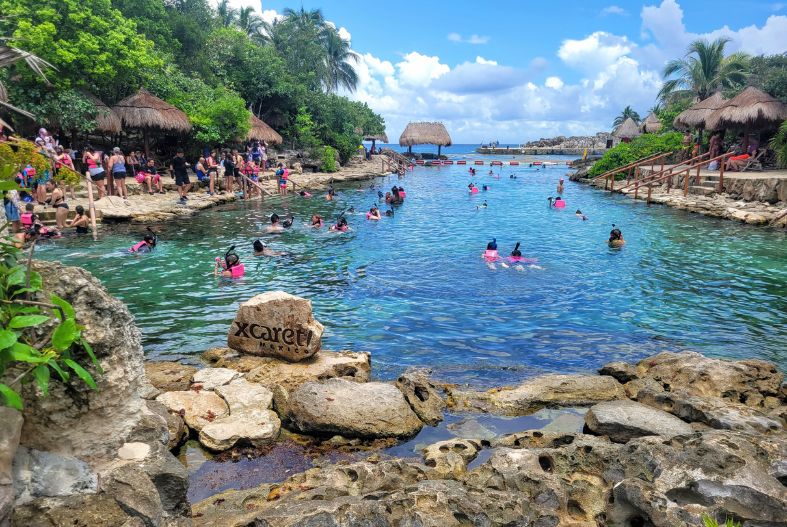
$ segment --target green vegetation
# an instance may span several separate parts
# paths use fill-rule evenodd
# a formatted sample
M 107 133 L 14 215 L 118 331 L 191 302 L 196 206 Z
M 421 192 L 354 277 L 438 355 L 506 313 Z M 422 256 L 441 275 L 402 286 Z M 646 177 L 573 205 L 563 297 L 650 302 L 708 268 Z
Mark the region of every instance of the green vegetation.
M 780 168 L 787 168 L 787 120 L 781 124 L 781 125 L 777 133 L 771 140 L 769 144 L 770 148 L 775 151 L 777 163 Z
M 621 114 L 616 117 L 613 122 L 613 127 L 617 127 L 627 120 L 628 118 L 632 118 L 635 122 L 639 122 L 641 119 L 639 114 L 629 106 L 627 105 L 621 113 Z
M 610 170 L 630 164 L 642 158 L 661 153 L 680 150 L 682 146 L 682 134 L 675 132 L 671 132 L 660 135 L 645 134 L 634 139 L 629 143 L 621 143 L 605 152 L 604 156 L 592 166 L 589 172 L 590 177 L 598 176 Z M 625 178 L 625 173 L 616 175 L 617 180 Z
M 334 172 L 337 170 L 336 159 L 336 150 L 329 146 L 325 146 L 323 151 L 322 160 L 321 171 L 331 173 L 329 172 Z
M 8 86 L 9 98 L 14 104 L 35 114 L 41 124 L 83 135 L 94 126 L 93 104 L 82 91 L 88 91 L 110 106 L 142 87 L 183 110 L 193 123 L 195 146 L 214 146 L 242 140 L 249 129 L 249 109 L 282 134 L 286 145 L 311 151 L 327 144 L 338 150 L 342 162 L 355 152 L 363 134 L 382 133 L 385 121 L 365 104 L 351 101 L 335 93 L 340 90 L 353 91 L 359 81 L 353 65 L 360 59 L 319 10 L 284 10 L 284 18 L 268 25 L 249 8 L 234 11 L 225 0 L 214 9 L 207 0 L 23 0 L 0 0 L 0 35 L 10 36 L 8 44 L 38 55 L 57 69 L 46 71 L 48 81 L 29 69 L 22 60 L 0 72 L 0 82 L 15 78 Z M 12 124 L 31 127 L 31 122 L 19 116 Z
M 703 527 L 741 527 L 741 524 L 739 522 L 735 522 L 733 519 L 727 518 L 723 524 L 719 524 L 718 521 L 706 514 L 703 514 L 702 519 Z

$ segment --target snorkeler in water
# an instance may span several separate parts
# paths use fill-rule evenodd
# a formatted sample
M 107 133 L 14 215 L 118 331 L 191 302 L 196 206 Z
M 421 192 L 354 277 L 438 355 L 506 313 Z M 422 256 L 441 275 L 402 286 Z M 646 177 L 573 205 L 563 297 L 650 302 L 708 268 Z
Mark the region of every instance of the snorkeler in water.
M 342 215 L 338 220 L 336 224 L 332 225 L 330 228 L 331 231 L 342 232 L 348 232 L 349 228 L 346 218 Z
M 282 223 L 282 227 L 285 228 L 291 228 L 294 222 L 294 215 L 290 214 L 289 218 L 285 219 Z
M 581 212 L 578 208 L 575 214 L 576 217 L 582 219 L 583 221 L 587 221 L 588 219 L 588 217 Z
M 311 198 L 312 196 L 312 194 L 303 190 L 299 192 L 299 195 L 304 198 Z
M 266 257 L 281 256 L 287 253 L 279 251 L 275 251 L 271 249 L 263 243 L 258 239 L 253 242 L 253 254 L 255 257 L 268 256 Z
M 312 214 L 310 226 L 313 228 L 321 228 L 323 225 L 323 217 L 317 214 L 314 214 L 313 216 Z
M 610 233 L 610 236 L 607 244 L 611 247 L 622 247 L 625 243 L 621 230 L 613 224 L 612 226 L 613 228 Z
M 281 224 L 279 215 L 277 213 L 273 213 L 270 217 L 270 225 L 266 228 L 266 232 L 271 233 L 280 232 L 283 230 L 283 226 Z
M 381 215 L 377 206 L 376 205 L 372 205 L 371 209 L 366 214 L 366 219 L 369 220 L 379 220 L 381 219 Z
M 147 229 L 148 233 L 144 236 L 142 241 L 141 241 L 129 248 L 128 252 L 138 254 L 143 254 L 152 252 L 156 248 L 157 244 L 157 235 L 149 226 Z
M 227 278 L 241 278 L 245 273 L 245 267 L 240 261 L 239 257 L 235 251 L 235 247 L 233 244 L 224 255 L 223 259 L 220 257 L 215 257 L 214 276 L 219 276 Z

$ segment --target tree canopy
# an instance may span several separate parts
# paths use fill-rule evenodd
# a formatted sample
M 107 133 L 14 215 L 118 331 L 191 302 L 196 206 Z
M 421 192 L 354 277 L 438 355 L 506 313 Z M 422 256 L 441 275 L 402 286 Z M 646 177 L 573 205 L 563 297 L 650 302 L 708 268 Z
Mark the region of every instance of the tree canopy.
M 286 9 L 282 18 L 269 25 L 252 8 L 234 10 L 226 0 L 213 7 L 205 0 L 0 0 L 0 10 L 6 17 L 0 24 L 0 34 L 10 36 L 9 44 L 31 51 L 58 68 L 47 73 L 51 85 L 21 65 L 12 65 L 3 75 L 16 79 L 9 87 L 9 100 L 23 108 L 36 112 L 40 120 L 81 133 L 91 129 L 92 115 L 83 93 L 93 94 L 110 106 L 142 87 L 184 111 L 192 122 L 194 139 L 201 144 L 226 144 L 243 138 L 248 131 L 250 110 L 279 131 L 288 145 L 307 149 L 329 144 L 343 160 L 355 150 L 361 138 L 359 134 L 384 132 L 384 120 L 367 106 L 335 94 L 339 90 L 353 91 L 359 81 L 354 66 L 358 58 L 333 24 L 327 23 L 321 10 Z M 58 118 L 58 105 L 73 105 Z M 304 134 L 302 123 L 310 121 L 309 134 Z

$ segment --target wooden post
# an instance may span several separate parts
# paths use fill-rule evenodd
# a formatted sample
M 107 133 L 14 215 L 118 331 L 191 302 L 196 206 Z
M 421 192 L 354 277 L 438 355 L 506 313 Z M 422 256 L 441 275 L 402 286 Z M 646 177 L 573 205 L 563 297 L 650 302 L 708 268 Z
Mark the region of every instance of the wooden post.
M 685 170 L 684 181 L 684 197 L 688 195 L 689 185 L 690 173 L 690 169 Z
M 647 203 L 648 204 L 652 203 L 651 202 L 652 186 L 652 185 L 653 184 L 648 184 Z
M 724 178 L 725 163 L 726 159 L 725 157 L 720 158 L 719 175 L 718 192 L 721 193 L 723 192 Z
M 701 183 L 701 176 L 700 174 L 701 164 L 699 164 L 698 163 L 696 172 L 695 183 L 696 185 L 700 185 Z
M 612 174 L 610 178 L 610 191 L 612 192 L 614 191 L 615 175 L 616 174 Z
M 92 230 L 94 239 L 98 238 L 97 237 L 96 213 L 95 209 L 93 193 L 92 184 L 92 180 L 90 179 L 89 174 L 86 174 L 87 188 L 89 207 L 89 212 L 91 223 Z

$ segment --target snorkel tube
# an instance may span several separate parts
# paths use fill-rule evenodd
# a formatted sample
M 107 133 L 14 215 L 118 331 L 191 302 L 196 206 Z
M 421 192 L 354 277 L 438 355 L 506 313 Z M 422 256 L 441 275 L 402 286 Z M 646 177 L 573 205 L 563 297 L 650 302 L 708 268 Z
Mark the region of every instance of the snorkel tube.
M 499 254 L 497 248 L 496 238 L 493 238 L 493 240 L 487 244 L 486 250 L 483 255 L 484 259 L 491 261 L 499 259 Z

